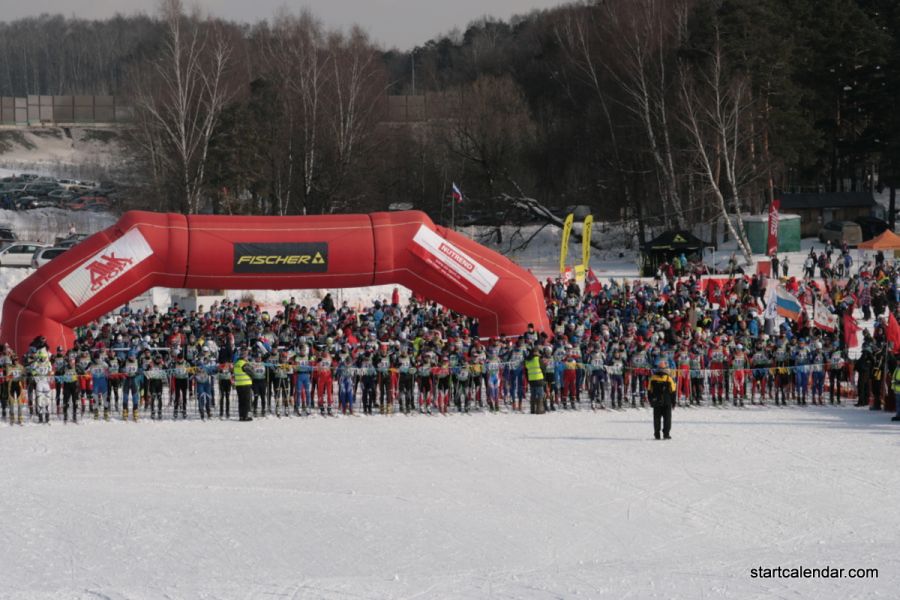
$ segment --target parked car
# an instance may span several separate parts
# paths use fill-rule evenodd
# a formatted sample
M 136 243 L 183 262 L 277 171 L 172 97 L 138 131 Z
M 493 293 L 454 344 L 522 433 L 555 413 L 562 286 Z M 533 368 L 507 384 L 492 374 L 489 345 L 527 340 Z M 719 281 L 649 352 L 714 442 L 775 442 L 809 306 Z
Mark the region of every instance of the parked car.
M 17 241 L 17 236 L 13 231 L 11 225 L 7 224 L 0 224 L 0 244 L 8 243 Z
M 26 184 L 25 189 L 28 194 L 39 196 L 46 195 L 53 191 L 63 189 L 54 183 L 38 182 Z
M 20 202 L 20 207 L 26 210 L 44 208 L 53 208 L 58 206 L 59 204 L 56 199 L 47 197 L 39 197 L 26 202 Z
M 98 196 L 93 195 L 89 196 L 83 196 L 73 199 L 67 203 L 65 207 L 72 210 L 96 210 L 101 206 L 100 210 L 107 210 L 110 206 L 110 201 L 104 196 Z
M 90 189 L 90 186 L 81 181 L 72 179 L 60 179 L 56 181 L 60 186 L 68 190 L 79 189 L 87 190 Z
M 62 241 L 55 245 L 55 247 L 65 248 L 68 249 L 77 245 L 83 240 L 81 239 L 69 239 L 71 240 Z
M 860 225 L 852 221 L 832 221 L 825 224 L 823 228 L 819 231 L 819 239 L 822 243 L 829 241 L 838 246 L 845 242 L 849 246 L 855 246 L 863 241 L 862 229 Z
M 22 210 L 30 207 L 31 203 L 38 201 L 38 197 L 33 195 L 27 194 L 29 195 L 23 195 L 16 198 L 13 203 L 16 210 Z
M 855 218 L 854 222 L 858 224 L 862 231 L 862 237 L 865 242 L 879 235 L 890 228 L 889 224 L 883 220 L 875 217 L 867 216 Z
M 67 251 L 69 248 L 57 247 L 47 247 L 38 249 L 32 256 L 31 263 L 32 268 L 38 268 L 49 262 L 53 259 Z
M 74 197 L 74 193 L 66 189 L 61 189 L 59 190 L 55 190 L 48 193 L 46 197 L 53 199 L 58 202 L 63 202 L 68 200 Z
M 36 251 L 41 248 L 47 247 L 46 244 L 35 242 L 14 242 L 0 249 L 0 267 L 30 267 L 32 258 Z
M 54 242 L 54 246 L 60 247 L 65 244 L 72 242 L 72 245 L 76 244 L 80 242 L 87 238 L 91 234 L 81 233 L 76 233 L 65 236 L 57 236 Z

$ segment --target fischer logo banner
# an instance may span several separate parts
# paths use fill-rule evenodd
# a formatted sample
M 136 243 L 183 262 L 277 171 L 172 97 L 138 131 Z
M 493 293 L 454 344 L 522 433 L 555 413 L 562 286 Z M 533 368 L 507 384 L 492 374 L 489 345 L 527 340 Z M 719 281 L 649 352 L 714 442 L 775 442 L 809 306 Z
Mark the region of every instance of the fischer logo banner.
M 60 281 L 59 285 L 78 307 L 92 298 L 123 274 L 127 272 L 154 253 L 139 229 L 133 229 L 98 252 Z
M 414 236 L 411 250 L 418 256 L 422 258 L 430 265 L 461 287 L 468 290 L 474 288 L 485 294 L 489 294 L 499 280 L 498 276 L 479 263 L 464 251 L 440 236 L 423 224 Z
M 233 265 L 235 273 L 280 273 L 327 272 L 328 266 L 328 244 L 324 242 L 282 243 L 234 243 L 234 261 Z

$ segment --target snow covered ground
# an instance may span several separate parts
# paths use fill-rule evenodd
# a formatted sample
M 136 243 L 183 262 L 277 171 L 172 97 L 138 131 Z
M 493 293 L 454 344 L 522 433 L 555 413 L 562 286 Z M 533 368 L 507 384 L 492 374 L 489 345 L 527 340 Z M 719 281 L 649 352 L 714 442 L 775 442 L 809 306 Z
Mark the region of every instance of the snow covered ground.
M 849 407 L 810 408 L 676 409 L 672 442 L 654 442 L 649 411 L 557 413 L 540 417 L 513 414 L 434 417 L 267 419 L 252 422 L 122 422 L 16 427 L 0 424 L 0 505 L 7 511 L 0 533 L 0 599 L 337 598 L 895 598 L 900 580 L 898 428 L 882 414 Z M 97 231 L 116 220 L 112 215 L 33 211 L 5 214 L 23 237 L 63 233 L 75 217 L 79 231 Z M 509 254 L 540 277 L 556 274 L 560 231 L 546 227 L 528 248 Z M 608 250 L 592 252 L 592 264 L 600 277 L 635 277 L 635 257 L 613 233 L 600 230 L 594 236 L 608 241 Z M 753 579 L 751 568 L 878 568 L 877 579 Z M 272 309 L 292 293 L 305 305 L 318 302 L 327 290 L 253 292 L 254 299 Z M 390 297 L 391 286 L 332 292 L 352 304 Z M 0 299 L 31 270 L 0 269 Z M 806 240 L 801 253 L 790 254 L 791 274 L 798 274 L 803 256 L 814 241 Z M 580 257 L 580 245 L 572 243 L 570 253 Z
M 121 171 L 123 154 L 122 139 L 117 129 L 76 127 L 58 128 L 7 129 L 0 131 L 0 166 L 17 173 L 28 172 L 59 177 L 96 180 L 115 178 Z
M 238 422 L 90 422 L 76 426 L 0 426 L 0 455 L 5 456 L 0 497 L 6 515 L 0 531 L 0 599 L 145 598 L 736 598 L 896 598 L 900 577 L 898 436 L 881 414 L 854 408 L 753 408 L 739 409 L 676 409 L 672 441 L 653 441 L 649 411 L 555 413 L 540 417 L 514 414 L 430 417 L 319 418 Z M 877 568 L 877 579 L 753 579 L 750 569 L 757 567 Z

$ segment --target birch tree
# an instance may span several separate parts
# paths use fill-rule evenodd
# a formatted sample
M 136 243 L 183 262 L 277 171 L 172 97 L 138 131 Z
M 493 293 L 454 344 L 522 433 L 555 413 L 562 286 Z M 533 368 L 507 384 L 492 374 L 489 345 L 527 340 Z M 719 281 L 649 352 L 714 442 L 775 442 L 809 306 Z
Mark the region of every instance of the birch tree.
M 716 27 L 714 44 L 705 67 L 692 68 L 685 66 L 682 73 L 680 90 L 683 106 L 682 120 L 691 142 L 694 157 L 699 173 L 714 201 L 729 233 L 735 238 L 747 264 L 751 264 L 751 252 L 741 218 L 743 186 L 749 181 L 742 171 L 746 147 L 750 138 L 744 131 L 744 125 L 753 118 L 749 98 L 749 87 L 746 78 L 738 74 L 729 76 L 725 69 L 718 28 Z M 730 210 L 736 218 L 737 225 L 728 217 Z
M 608 62 L 604 65 L 626 97 L 624 105 L 637 120 L 646 138 L 649 152 L 656 167 L 665 212 L 671 213 L 671 219 L 680 229 L 686 225 L 685 208 L 681 195 L 673 141 L 674 118 L 671 113 L 670 98 L 675 81 L 669 51 L 678 34 L 677 14 L 685 10 L 678 0 L 630 0 L 626 2 L 604 2 L 602 15 L 594 15 L 595 20 L 602 17 L 607 32 L 606 41 L 618 49 L 617 63 Z M 577 33 L 573 43 L 580 44 Z M 597 68 L 588 64 L 585 68 Z M 583 56 L 584 48 L 578 51 Z
M 354 26 L 347 35 L 332 33 L 328 41 L 328 63 L 329 79 L 328 83 L 329 111 L 328 117 L 329 143 L 333 160 L 329 180 L 329 188 L 322 201 L 321 212 L 326 213 L 332 211 L 334 198 L 339 192 L 348 193 L 345 184 L 348 178 L 358 166 L 363 150 L 374 152 L 374 148 L 366 148 L 380 116 L 377 112 L 384 98 L 387 86 L 384 67 L 376 48 L 372 44 L 363 30 Z M 345 198 L 349 203 L 353 198 Z
M 135 80 L 134 105 L 137 117 L 144 125 L 137 135 L 150 137 L 138 143 L 146 151 L 155 153 L 149 161 L 158 165 L 165 177 L 175 183 L 171 203 L 189 215 L 199 211 L 203 198 L 209 146 L 217 124 L 230 95 L 224 80 L 231 56 L 231 47 L 215 22 L 201 22 L 197 16 L 185 16 L 180 0 L 164 0 L 161 9 L 166 31 L 160 54 L 147 65 L 147 72 Z
M 273 33 L 266 46 L 264 53 L 270 61 L 271 72 L 279 90 L 279 102 L 284 124 L 278 128 L 275 152 L 272 161 L 273 190 L 280 214 L 285 214 L 294 204 L 300 214 L 306 214 L 318 185 L 322 121 L 323 92 L 326 81 L 326 54 L 321 50 L 324 43 L 322 27 L 306 9 L 297 16 L 282 10 L 276 17 Z M 293 195 L 294 189 L 299 190 L 299 199 Z

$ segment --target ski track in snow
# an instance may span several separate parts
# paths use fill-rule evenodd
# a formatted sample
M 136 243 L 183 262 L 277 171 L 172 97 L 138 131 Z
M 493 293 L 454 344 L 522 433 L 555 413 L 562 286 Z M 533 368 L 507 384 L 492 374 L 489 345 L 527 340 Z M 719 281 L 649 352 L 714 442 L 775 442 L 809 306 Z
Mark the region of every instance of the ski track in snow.
M 5 457 L 0 499 L 9 516 L 0 531 L 0 598 L 48 599 L 69 598 L 149 599 L 154 598 L 388 598 L 896 598 L 900 483 L 897 430 L 881 414 L 850 407 L 740 409 L 675 409 L 672 442 L 653 441 L 650 410 L 555 413 L 545 416 L 476 414 L 471 416 L 259 419 L 247 425 L 234 422 L 122 422 L 16 427 L 0 424 L 0 452 Z M 879 579 L 750 579 L 751 567 L 878 567 Z

